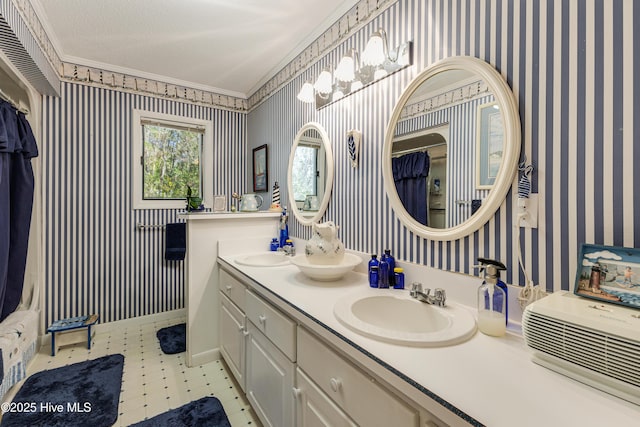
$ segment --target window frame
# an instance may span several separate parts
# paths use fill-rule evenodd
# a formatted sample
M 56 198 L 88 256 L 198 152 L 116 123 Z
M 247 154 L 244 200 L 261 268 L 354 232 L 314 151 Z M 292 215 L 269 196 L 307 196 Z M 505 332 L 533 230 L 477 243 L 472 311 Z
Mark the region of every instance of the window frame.
M 195 127 L 203 127 L 202 146 L 202 198 L 204 206 L 210 208 L 213 195 L 213 122 L 205 120 L 174 115 L 134 109 L 132 113 L 132 184 L 132 205 L 134 210 L 149 209 L 184 209 L 186 205 L 186 199 L 172 199 L 168 200 L 156 199 L 143 199 L 143 166 L 140 160 L 143 155 L 143 121 L 157 121 L 160 125 L 164 123 L 168 126 Z

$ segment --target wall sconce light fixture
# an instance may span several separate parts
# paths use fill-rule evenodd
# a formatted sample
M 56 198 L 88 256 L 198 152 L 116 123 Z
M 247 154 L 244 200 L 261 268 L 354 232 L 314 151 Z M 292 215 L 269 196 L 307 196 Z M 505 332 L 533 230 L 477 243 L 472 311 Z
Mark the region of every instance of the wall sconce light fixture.
M 316 108 L 320 109 L 406 67 L 412 64 L 411 41 L 398 45 L 394 50 L 389 50 L 387 36 L 382 28 L 372 34 L 358 62 L 358 53 L 355 49 L 351 49 L 343 56 L 332 75 L 330 67 L 325 67 L 312 86 L 309 81 L 305 82 L 297 96 L 300 101 L 310 103 L 315 101 Z
M 325 67 L 318 77 L 316 81 L 313 86 L 316 92 L 320 95 L 326 97 L 330 95 L 333 89 L 333 77 L 329 67 Z
M 303 102 L 308 103 L 313 103 L 315 95 L 314 91 L 314 87 L 310 81 L 306 81 L 303 85 L 297 96 L 298 99 Z

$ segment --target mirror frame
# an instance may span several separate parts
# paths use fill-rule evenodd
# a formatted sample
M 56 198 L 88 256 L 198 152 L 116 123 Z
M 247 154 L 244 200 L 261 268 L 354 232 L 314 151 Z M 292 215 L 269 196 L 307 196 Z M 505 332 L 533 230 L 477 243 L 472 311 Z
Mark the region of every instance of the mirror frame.
M 289 159 L 287 173 L 287 183 L 288 195 L 290 206 L 289 211 L 291 211 L 300 224 L 310 226 L 314 223 L 320 220 L 325 213 L 329 203 L 333 186 L 334 172 L 334 162 L 332 150 L 329 138 L 323 126 L 316 122 L 310 122 L 303 125 L 295 136 Z M 320 133 L 325 151 L 326 159 L 326 174 L 324 195 L 318 210 L 314 216 L 310 217 L 303 216 L 298 209 L 293 193 L 292 182 L 292 177 L 293 163 L 297 147 L 305 131 L 313 129 Z
M 513 184 L 513 180 L 517 170 L 521 146 L 521 126 L 518 106 L 514 94 L 504 78 L 492 65 L 478 58 L 467 56 L 448 57 L 437 62 L 418 74 L 404 91 L 394 109 L 387 128 L 382 155 L 382 169 L 386 192 L 393 210 L 402 223 L 415 234 L 431 240 L 448 241 L 459 239 L 473 233 L 486 224 L 500 207 Z M 504 115 L 503 120 L 505 133 L 504 138 L 503 160 L 492 189 L 476 213 L 462 223 L 452 227 L 440 229 L 425 226 L 414 219 L 405 209 L 398 195 L 393 177 L 391 162 L 392 147 L 397 122 L 406 103 L 420 85 L 430 78 L 444 71 L 465 69 L 478 75 L 487 83 L 494 95 L 495 99 Z

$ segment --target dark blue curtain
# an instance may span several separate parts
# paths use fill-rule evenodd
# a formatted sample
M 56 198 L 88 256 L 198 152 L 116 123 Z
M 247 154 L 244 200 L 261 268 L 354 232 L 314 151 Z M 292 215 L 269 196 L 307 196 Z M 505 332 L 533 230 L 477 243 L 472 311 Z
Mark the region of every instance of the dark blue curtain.
M 33 203 L 34 181 L 31 158 L 38 156 L 37 145 L 30 126 L 23 113 L 17 111 L 10 103 L 0 100 L 0 322 L 16 309 L 20 302 L 23 288 L 32 209 Z
M 430 158 L 426 152 L 411 153 L 392 159 L 392 169 L 396 187 L 399 197 L 408 213 L 417 221 L 427 226 L 427 191 L 426 178 L 429 174 Z

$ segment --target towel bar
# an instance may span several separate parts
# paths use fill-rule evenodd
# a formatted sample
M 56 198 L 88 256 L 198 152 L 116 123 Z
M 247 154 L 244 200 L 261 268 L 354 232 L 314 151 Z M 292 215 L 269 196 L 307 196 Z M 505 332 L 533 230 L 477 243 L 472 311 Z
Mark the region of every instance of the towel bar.
M 140 230 L 150 229 L 161 228 L 159 229 L 164 229 L 165 227 L 166 226 L 162 224 L 158 224 L 146 225 L 142 223 L 137 223 L 136 227 Z

